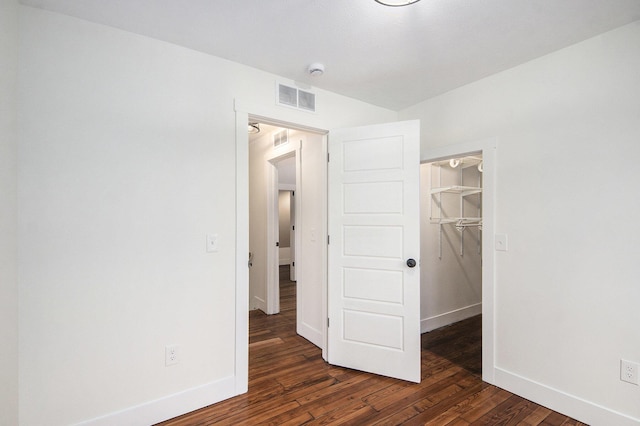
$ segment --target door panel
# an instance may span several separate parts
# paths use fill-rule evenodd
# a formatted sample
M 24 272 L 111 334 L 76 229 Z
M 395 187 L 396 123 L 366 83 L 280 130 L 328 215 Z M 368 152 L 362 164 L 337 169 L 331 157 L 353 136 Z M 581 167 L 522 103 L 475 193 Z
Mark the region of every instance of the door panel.
M 363 258 L 389 258 L 402 260 L 403 248 L 403 228 L 398 226 L 363 226 L 343 225 L 343 252 L 345 256 L 358 256 L 362 259 L 352 259 L 353 261 L 366 260 Z
M 419 264 L 412 268 L 407 266 L 407 258 L 419 260 L 419 121 L 412 121 L 332 131 L 330 135 L 329 190 L 329 261 L 328 310 L 330 322 L 328 337 L 328 361 L 333 364 L 417 382 L 420 381 L 420 278 Z
M 343 186 L 344 194 L 344 213 L 348 214 L 367 213 L 371 214 L 378 213 L 402 213 L 402 197 L 403 193 L 402 186 L 402 182 L 373 182 L 371 183 L 356 183 L 346 184 Z
M 343 268 L 343 278 L 344 292 L 343 297 L 351 299 L 358 299 L 390 303 L 403 303 L 403 272 L 395 271 L 375 270 L 355 268 Z

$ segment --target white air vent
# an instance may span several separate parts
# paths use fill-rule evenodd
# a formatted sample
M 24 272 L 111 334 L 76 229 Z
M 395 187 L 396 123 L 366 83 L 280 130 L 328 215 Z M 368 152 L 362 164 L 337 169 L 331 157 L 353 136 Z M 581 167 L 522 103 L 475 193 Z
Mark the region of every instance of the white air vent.
M 288 143 L 288 129 L 283 129 L 273 135 L 273 144 L 274 148 L 278 148 L 277 147 Z
M 298 90 L 298 108 L 308 111 L 315 112 L 315 94 L 301 90 Z
M 279 83 L 277 83 L 276 98 L 277 96 L 276 103 L 279 105 L 290 107 L 310 112 L 315 112 L 316 110 L 315 94 L 311 92 L 299 89 Z
M 278 103 L 284 105 L 292 107 L 297 108 L 298 105 L 297 100 L 297 89 L 292 87 L 286 86 L 278 83 Z

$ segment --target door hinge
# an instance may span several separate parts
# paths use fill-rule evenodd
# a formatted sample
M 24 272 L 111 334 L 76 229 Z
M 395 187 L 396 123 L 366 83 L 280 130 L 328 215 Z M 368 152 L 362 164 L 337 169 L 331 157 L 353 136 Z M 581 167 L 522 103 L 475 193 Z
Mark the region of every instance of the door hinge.
M 292 262 L 292 266 L 296 267 L 295 266 L 295 262 Z
M 330 318 L 327 318 L 327 326 L 329 329 L 330 325 Z
M 291 194 L 292 197 L 295 197 L 295 191 L 292 191 Z
M 327 162 L 330 162 L 330 156 L 328 152 L 327 155 Z
M 292 230 L 295 230 L 295 225 L 293 225 L 292 228 Z
M 329 246 L 330 242 L 330 237 L 328 234 L 327 239 L 327 243 Z
M 279 242 L 276 242 L 276 247 L 279 247 Z

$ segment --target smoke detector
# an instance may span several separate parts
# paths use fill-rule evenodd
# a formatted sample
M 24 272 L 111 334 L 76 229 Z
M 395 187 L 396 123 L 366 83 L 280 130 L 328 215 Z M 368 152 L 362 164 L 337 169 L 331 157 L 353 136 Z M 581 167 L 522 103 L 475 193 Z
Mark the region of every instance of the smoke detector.
M 308 73 L 312 76 L 320 76 L 324 73 L 324 69 L 325 69 L 324 65 L 320 63 L 314 63 L 308 66 Z
M 381 4 L 383 5 L 390 6 L 394 7 L 405 6 L 418 2 L 420 0 L 375 0 L 376 2 Z

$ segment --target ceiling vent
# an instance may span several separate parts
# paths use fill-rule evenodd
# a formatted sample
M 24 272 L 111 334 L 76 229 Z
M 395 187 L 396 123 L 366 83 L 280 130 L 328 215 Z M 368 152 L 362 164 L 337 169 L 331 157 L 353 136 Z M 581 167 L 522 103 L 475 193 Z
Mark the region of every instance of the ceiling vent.
M 274 148 L 276 148 L 280 146 L 288 143 L 288 129 L 283 129 L 273 135 L 273 144 Z
M 285 106 L 311 112 L 316 112 L 316 96 L 314 93 L 280 83 L 277 83 L 276 102 L 278 105 Z

